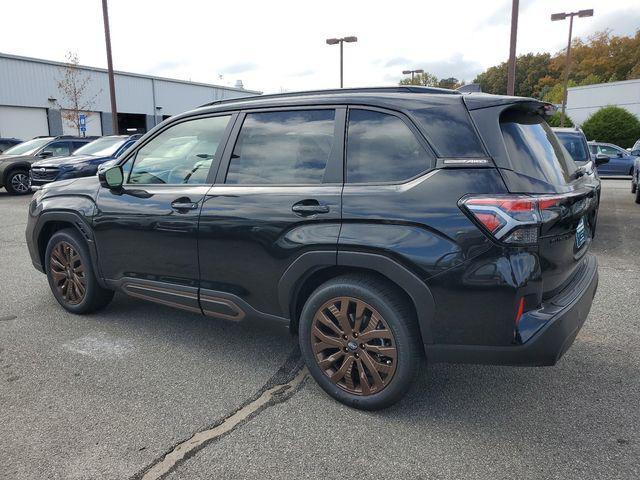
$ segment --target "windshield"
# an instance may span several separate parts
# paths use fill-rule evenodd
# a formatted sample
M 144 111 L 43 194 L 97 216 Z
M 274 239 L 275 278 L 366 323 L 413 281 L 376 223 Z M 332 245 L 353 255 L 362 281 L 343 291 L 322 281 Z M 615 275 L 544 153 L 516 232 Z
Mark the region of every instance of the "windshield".
M 51 141 L 51 138 L 41 138 L 39 139 L 35 139 L 21 143 L 3 152 L 4 155 L 30 155 L 34 153 L 39 149 Z
M 584 138 L 580 133 L 560 132 L 555 132 L 565 148 L 576 162 L 586 162 L 590 160 L 590 156 L 587 150 L 587 145 Z
M 537 114 L 513 110 L 504 112 L 500 119 L 501 128 L 507 150 L 513 169 L 519 173 L 555 185 L 569 184 L 577 167 L 571 156 L 542 117 Z
M 73 155 L 75 156 L 80 155 L 107 156 L 112 156 L 127 140 L 127 138 L 117 137 L 104 137 L 91 142 L 76 150 Z

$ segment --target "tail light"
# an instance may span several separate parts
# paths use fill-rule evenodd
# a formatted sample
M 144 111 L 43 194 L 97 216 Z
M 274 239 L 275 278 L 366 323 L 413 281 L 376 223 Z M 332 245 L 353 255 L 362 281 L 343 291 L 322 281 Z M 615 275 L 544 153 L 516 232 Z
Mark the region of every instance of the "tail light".
M 536 244 L 538 240 L 540 225 L 544 222 L 554 218 L 558 215 L 553 209 L 567 196 L 556 196 L 542 195 L 538 196 L 524 195 L 501 195 L 499 196 L 472 196 L 464 198 L 460 201 L 460 206 L 465 213 L 478 222 L 487 233 L 495 239 L 508 244 L 525 245 Z

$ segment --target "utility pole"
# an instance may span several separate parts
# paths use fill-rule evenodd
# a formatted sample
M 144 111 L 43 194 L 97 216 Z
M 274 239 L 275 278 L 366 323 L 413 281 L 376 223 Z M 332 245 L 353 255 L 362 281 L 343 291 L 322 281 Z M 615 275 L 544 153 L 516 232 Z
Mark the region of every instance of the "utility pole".
M 343 43 L 346 42 L 348 43 L 357 42 L 357 37 L 353 36 L 346 36 L 348 37 L 326 39 L 326 44 L 331 45 L 340 44 L 340 88 L 343 88 Z
M 510 50 L 508 66 L 507 95 L 515 95 L 515 81 L 516 59 L 517 30 L 518 22 L 519 0 L 512 0 L 511 24 L 510 45 Z
M 566 108 L 568 92 L 568 82 L 570 69 L 571 53 L 572 34 L 573 20 L 575 16 L 581 17 L 591 17 L 594 13 L 594 9 L 588 9 L 575 12 L 566 12 L 551 14 L 551 21 L 565 20 L 568 16 L 570 18 L 569 27 L 569 32 L 566 57 L 566 61 L 563 82 L 563 93 L 561 113 L 560 126 L 564 127 L 566 112 Z
M 111 109 L 113 134 L 116 135 L 119 133 L 118 127 L 117 108 L 116 104 L 115 87 L 114 75 L 112 58 L 110 34 L 107 0 L 102 0 L 103 18 L 104 27 L 107 58 L 108 70 L 109 85 Z

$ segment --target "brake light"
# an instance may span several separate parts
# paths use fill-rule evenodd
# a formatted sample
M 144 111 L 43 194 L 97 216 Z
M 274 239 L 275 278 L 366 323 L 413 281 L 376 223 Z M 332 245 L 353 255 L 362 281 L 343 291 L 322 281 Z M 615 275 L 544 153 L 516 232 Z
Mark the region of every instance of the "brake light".
M 470 196 L 461 200 L 460 205 L 463 210 L 480 224 L 495 239 L 505 243 L 514 244 L 536 244 L 538 240 L 540 225 L 558 215 L 554 210 L 566 196 L 534 195 L 500 195 L 498 196 Z

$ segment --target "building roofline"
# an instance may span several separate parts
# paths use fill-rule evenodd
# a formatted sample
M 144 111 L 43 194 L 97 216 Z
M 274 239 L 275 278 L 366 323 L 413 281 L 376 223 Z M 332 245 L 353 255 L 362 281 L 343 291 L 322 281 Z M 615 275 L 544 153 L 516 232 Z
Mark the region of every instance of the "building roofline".
M 600 88 L 610 86 L 618 85 L 622 85 L 636 83 L 640 83 L 640 79 L 629 79 L 631 80 L 626 80 L 610 82 L 606 82 L 579 86 L 568 87 L 568 90 L 583 90 L 595 88 Z
M 166 77 L 114 70 L 114 74 L 118 75 L 156 80 L 182 84 L 200 86 L 253 94 L 258 95 L 262 95 L 261 91 L 252 90 L 206 83 L 189 81 Z M 28 57 L 0 52 L 0 58 L 32 62 L 61 67 L 65 67 L 67 63 L 58 61 L 42 59 L 33 57 Z M 78 67 L 84 70 L 93 71 L 103 73 L 108 73 L 108 69 L 83 65 L 78 65 Z

